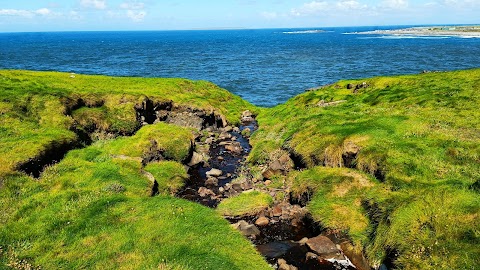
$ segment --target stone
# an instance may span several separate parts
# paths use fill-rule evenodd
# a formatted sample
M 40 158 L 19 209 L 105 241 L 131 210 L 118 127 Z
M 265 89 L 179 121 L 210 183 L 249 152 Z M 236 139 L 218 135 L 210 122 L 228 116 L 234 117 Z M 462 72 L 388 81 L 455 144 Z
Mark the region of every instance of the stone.
M 218 156 L 217 159 L 219 161 L 223 161 L 224 159 L 224 157 L 220 156 Z
M 269 219 L 265 217 L 261 217 L 257 219 L 255 223 L 255 225 L 260 226 L 265 226 L 269 224 Z
M 207 188 L 203 187 L 200 187 L 198 191 L 198 193 L 200 197 L 215 196 L 215 193 L 211 190 Z
M 324 236 L 321 235 L 313 238 L 310 238 L 306 243 L 306 244 L 310 249 L 312 251 L 318 255 L 322 256 L 337 255 L 337 253 L 340 253 L 335 244 L 328 238 Z
M 243 148 L 241 146 L 239 142 L 233 142 L 224 146 L 226 150 L 235 154 L 241 154 L 243 152 Z
M 212 168 L 212 169 L 207 172 L 206 171 L 206 176 L 209 177 L 209 176 L 218 177 L 222 175 L 223 173 L 222 171 L 218 169 Z
M 254 225 L 247 222 L 243 220 L 240 221 L 232 225 L 235 229 L 239 230 L 244 236 L 256 236 L 260 235 L 260 230 Z
M 208 177 L 206 181 L 205 180 L 205 185 L 208 187 L 213 187 L 218 186 L 218 179 L 214 177 Z
M 195 128 L 193 129 L 201 130 L 203 126 L 204 119 L 195 115 L 191 113 L 183 112 L 171 112 L 167 118 L 165 122 L 179 126 L 186 127 Z
M 208 145 L 213 144 L 214 140 L 214 138 L 210 137 L 205 140 L 205 144 L 210 144 Z
M 300 241 L 296 242 L 301 245 L 306 245 L 306 243 L 307 243 L 309 239 L 306 237 L 302 238 Z
M 347 89 L 350 90 L 355 88 L 355 85 L 350 83 L 348 84 L 347 85 Z
M 288 154 L 283 154 L 278 160 L 281 165 L 282 166 L 284 170 L 290 170 L 294 168 L 294 163 L 293 161 Z
M 276 217 L 280 217 L 281 216 L 283 211 L 281 206 L 279 205 L 275 205 L 272 210 L 272 215 Z
M 278 160 L 274 161 L 274 162 L 270 164 L 269 168 L 274 171 L 283 171 L 285 170 L 284 167 L 279 160 Z
M 281 174 L 281 173 L 282 172 L 277 170 L 277 171 L 270 169 L 272 168 L 267 168 L 266 170 L 262 172 L 262 176 L 266 179 L 271 179 L 273 176 Z
M 307 252 L 306 254 L 306 258 L 307 262 L 309 260 L 317 260 L 318 256 L 317 254 L 311 252 Z
M 187 165 L 191 167 L 195 166 L 203 162 L 204 160 L 202 155 L 196 152 L 193 152 L 193 153 L 192 157 L 190 161 Z
M 237 127 L 234 127 L 233 130 L 233 132 L 239 133 L 240 131 L 241 130 Z
M 271 185 L 272 181 L 271 180 L 267 180 L 263 183 L 267 186 Z
M 224 129 L 225 132 L 230 132 L 234 129 L 230 126 L 226 126 Z
M 252 111 L 247 110 L 243 112 L 242 113 L 242 117 L 251 117 L 254 115 L 250 112 Z
M 238 192 L 242 192 L 243 190 L 242 185 L 239 183 L 233 183 L 231 187 L 232 189 Z

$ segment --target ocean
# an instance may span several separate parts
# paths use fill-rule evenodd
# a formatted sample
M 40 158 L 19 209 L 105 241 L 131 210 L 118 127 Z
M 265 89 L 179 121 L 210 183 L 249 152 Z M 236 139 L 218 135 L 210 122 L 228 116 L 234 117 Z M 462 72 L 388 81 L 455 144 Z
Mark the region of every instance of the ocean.
M 385 29 L 396 29 L 404 26 L 389 27 L 360 27 L 288 29 L 228 30 L 163 31 L 113 32 L 60 32 L 38 33 L 0 33 L 0 69 L 21 69 L 139 77 L 178 77 L 196 80 L 208 80 L 240 96 L 256 105 L 270 107 L 284 102 L 290 98 L 311 88 L 332 83 L 342 79 L 353 79 L 384 75 L 417 74 L 424 70 L 441 71 L 473 68 L 480 67 L 480 38 L 454 37 L 399 37 L 372 35 L 356 35 L 347 33 Z

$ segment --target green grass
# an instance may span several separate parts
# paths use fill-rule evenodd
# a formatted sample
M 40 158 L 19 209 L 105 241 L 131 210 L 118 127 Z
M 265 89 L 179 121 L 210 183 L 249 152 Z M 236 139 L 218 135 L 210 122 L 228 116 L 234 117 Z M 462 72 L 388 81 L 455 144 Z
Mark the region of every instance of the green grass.
M 272 205 L 273 199 L 270 195 L 262 192 L 256 191 L 251 192 L 243 192 L 237 196 L 228 198 L 221 201 L 217 208 L 217 212 L 225 216 L 239 216 L 250 215 L 255 214 L 262 210 L 267 208 Z
M 184 185 L 187 175 L 184 165 L 191 153 L 193 145 L 193 130 L 163 123 L 145 126 L 139 129 L 134 108 L 147 96 L 154 100 L 173 100 L 177 105 L 191 106 L 225 115 L 231 123 L 237 123 L 242 110 L 255 110 L 253 106 L 226 91 L 206 82 L 196 82 L 180 79 L 142 79 L 76 75 L 74 79 L 65 73 L 16 71 L 0 71 L 0 268 L 15 269 L 269 269 L 268 265 L 249 242 L 215 211 L 194 203 L 170 196 Z M 100 134 L 95 142 L 86 148 L 69 151 L 61 162 L 46 169 L 38 180 L 15 171 L 19 164 L 37 157 L 59 143 L 70 144 L 80 143 L 74 129 Z M 152 181 L 145 172 L 149 173 L 157 180 L 160 196 L 151 197 Z M 144 162 L 159 159 L 161 155 L 165 160 L 151 162 L 144 167 Z M 129 136 L 109 137 L 100 133 Z M 77 108 L 80 98 L 86 106 Z
M 183 165 L 177 162 L 167 161 L 162 161 L 148 164 L 145 168 L 145 170 L 151 173 L 155 178 L 159 186 L 158 188 L 160 193 L 174 195 L 180 188 L 184 186 L 184 181 L 188 178 L 188 174 Z
M 276 159 L 271 153 L 286 150 L 299 156 L 308 169 L 301 173 L 292 173 L 289 177 L 295 195 L 311 191 L 311 200 L 308 206 L 315 219 L 329 227 L 348 231 L 355 242 L 362 245 L 372 263 L 378 263 L 385 257 L 387 249 L 399 251 L 397 269 L 480 269 L 478 242 L 480 238 L 479 230 L 480 196 L 473 187 L 480 177 L 480 90 L 480 69 L 462 71 L 342 81 L 315 91 L 310 91 L 293 98 L 286 103 L 262 112 L 257 118 L 261 127 L 252 137 L 253 150 L 248 161 L 255 166 L 266 164 Z M 343 157 L 353 146 L 360 149 L 352 165 L 355 174 L 365 173 L 379 180 L 372 180 L 372 186 L 356 189 L 353 178 L 345 176 Z M 346 88 L 347 84 L 362 84 L 364 81 L 370 86 L 354 93 Z M 336 191 L 336 186 L 350 186 L 350 190 L 340 197 Z M 320 107 L 317 103 L 346 100 L 334 106 Z
M 176 105 L 193 107 L 225 116 L 230 123 L 237 124 L 243 110 L 257 111 L 255 107 L 240 98 L 217 86 L 205 81 L 193 81 L 182 79 L 137 78 L 121 77 L 93 76 L 76 74 L 74 78 L 70 78 L 70 74 L 55 72 L 41 72 L 10 70 L 0 70 L 0 177 L 11 173 L 21 164 L 49 149 L 56 142 L 71 144 L 81 142 L 72 131 L 74 128 L 90 132 L 111 133 L 118 135 L 132 135 L 138 127 L 134 106 L 141 103 L 146 97 L 154 101 L 173 101 Z M 86 107 L 77 108 L 82 100 Z M 104 137 L 99 133 L 98 138 Z
M 186 174 L 183 165 L 192 151 L 193 130 L 161 123 L 138 128 L 134 107 L 146 98 L 156 101 L 172 100 L 177 105 L 186 105 L 224 115 L 230 123 L 238 123 L 241 111 L 248 109 L 257 114 L 260 127 L 251 137 L 253 148 L 248 160 L 253 172 L 260 178 L 261 168 L 288 152 L 299 158 L 307 168 L 274 178 L 272 186 L 285 189 L 294 196 L 311 195 L 307 207 L 315 220 L 327 227 L 348 233 L 358 250 L 363 250 L 372 264 L 379 265 L 392 250 L 400 254 L 395 262 L 398 269 L 480 269 L 480 198 L 478 187 L 480 170 L 480 69 L 462 71 L 341 81 L 333 85 L 304 93 L 275 108 L 260 109 L 208 82 L 179 79 L 129 78 L 77 75 L 52 72 L 0 71 L 0 266 L 10 268 L 41 266 L 45 269 L 70 268 L 154 269 L 267 269 L 267 265 L 250 244 L 222 218 L 221 214 L 234 216 L 250 214 L 270 205 L 273 199 L 269 195 L 258 192 L 246 193 L 224 200 L 216 211 L 169 196 L 184 185 Z M 83 149 L 70 151 L 61 162 L 46 169 L 37 181 L 16 171 L 18 166 L 60 144 L 73 144 L 81 142 L 73 130 L 98 133 L 97 141 Z M 152 183 L 146 172 L 151 173 L 159 185 L 160 196 L 150 197 Z M 354 93 L 346 88 L 347 84 L 360 84 L 364 82 L 369 86 Z M 345 164 L 344 157 L 354 149 L 359 149 L 351 164 Z M 317 105 L 340 100 L 346 101 L 334 106 L 321 107 Z M 143 164 L 141 160 L 155 160 L 160 153 L 166 160 Z M 110 133 L 129 136 L 111 137 Z M 85 106 L 78 106 L 81 99 Z

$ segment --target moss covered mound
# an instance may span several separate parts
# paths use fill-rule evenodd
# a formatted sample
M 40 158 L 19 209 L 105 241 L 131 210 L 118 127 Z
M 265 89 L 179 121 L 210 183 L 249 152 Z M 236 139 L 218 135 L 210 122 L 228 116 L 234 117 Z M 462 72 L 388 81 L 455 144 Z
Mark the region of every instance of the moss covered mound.
M 293 172 L 288 177 L 294 198 L 306 201 L 315 219 L 328 227 L 340 229 L 350 234 L 361 250 L 365 249 L 372 263 L 391 262 L 399 269 L 460 269 L 479 268 L 480 251 L 478 247 L 480 242 L 480 198 L 478 186 L 480 173 L 480 69 L 473 70 L 343 81 L 302 94 L 277 107 L 265 111 L 257 117 L 261 128 L 252 136 L 253 149 L 249 159 L 251 165 L 263 165 L 275 161 L 275 152 L 288 151 L 299 167 L 306 168 L 301 172 Z
M 19 269 L 269 269 L 268 265 L 250 243 L 214 210 L 171 196 L 183 186 L 188 176 L 184 164 L 191 158 L 195 129 L 161 122 L 143 126 L 137 110 L 148 100 L 178 106 L 222 115 L 227 121 L 235 123 L 243 110 L 256 108 L 226 91 L 206 82 L 196 82 L 178 79 L 145 79 L 74 75 L 62 73 L 15 71 L 0 71 L 0 268 Z M 29 168 L 36 179 L 28 176 Z

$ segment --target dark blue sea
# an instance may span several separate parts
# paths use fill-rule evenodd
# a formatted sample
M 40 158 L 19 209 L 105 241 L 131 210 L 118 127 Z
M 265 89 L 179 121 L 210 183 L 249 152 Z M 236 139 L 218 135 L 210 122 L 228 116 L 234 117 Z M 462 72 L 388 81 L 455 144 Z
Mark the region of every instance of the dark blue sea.
M 332 83 L 341 79 L 360 78 L 383 75 L 415 74 L 425 70 L 453 70 L 480 67 L 480 38 L 452 37 L 402 37 L 344 34 L 354 32 L 381 29 L 393 29 L 402 27 L 352 27 L 346 28 L 227 30 L 131 32 L 62 32 L 40 33 L 0 33 L 0 69 L 50 70 L 88 74 L 98 74 L 120 76 L 157 77 L 176 77 L 211 81 L 257 105 L 264 106 L 274 106 L 310 88 Z M 319 29 L 326 32 L 306 31 Z

